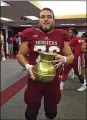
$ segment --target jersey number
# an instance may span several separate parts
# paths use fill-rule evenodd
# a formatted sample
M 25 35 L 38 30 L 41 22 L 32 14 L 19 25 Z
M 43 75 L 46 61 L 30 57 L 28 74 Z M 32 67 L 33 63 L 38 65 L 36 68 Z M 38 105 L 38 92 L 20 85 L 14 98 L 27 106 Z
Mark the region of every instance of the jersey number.
M 46 52 L 46 46 L 39 46 L 35 45 L 34 47 L 34 51 L 39 51 L 40 50 L 42 52 Z M 60 52 L 60 48 L 57 46 L 50 46 L 48 51 L 50 52 L 57 51 L 55 52 Z
M 34 51 L 37 51 L 46 52 L 46 46 L 39 46 L 35 45 L 34 47 Z M 60 48 L 57 46 L 50 46 L 48 51 L 50 52 L 57 51 L 55 52 L 60 52 Z M 40 54 L 36 60 L 36 62 L 39 62 L 40 60 Z

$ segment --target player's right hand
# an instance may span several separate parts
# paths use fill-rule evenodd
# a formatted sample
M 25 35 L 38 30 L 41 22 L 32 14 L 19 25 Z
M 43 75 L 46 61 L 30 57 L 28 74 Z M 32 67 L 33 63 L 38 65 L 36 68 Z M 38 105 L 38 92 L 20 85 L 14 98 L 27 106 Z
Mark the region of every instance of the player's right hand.
M 35 81 L 34 69 L 35 66 L 31 65 L 33 66 L 29 69 L 29 74 L 31 79 Z

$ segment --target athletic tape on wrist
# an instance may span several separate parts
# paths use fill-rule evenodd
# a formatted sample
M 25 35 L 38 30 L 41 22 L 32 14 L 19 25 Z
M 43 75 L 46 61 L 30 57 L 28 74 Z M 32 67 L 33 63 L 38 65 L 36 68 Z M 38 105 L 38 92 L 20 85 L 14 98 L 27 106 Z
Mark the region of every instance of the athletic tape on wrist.
M 30 70 L 28 69 L 32 68 L 32 65 L 29 64 L 25 64 L 25 65 L 26 70 Z
M 67 57 L 65 55 L 64 57 L 64 63 L 68 62 L 67 61 Z

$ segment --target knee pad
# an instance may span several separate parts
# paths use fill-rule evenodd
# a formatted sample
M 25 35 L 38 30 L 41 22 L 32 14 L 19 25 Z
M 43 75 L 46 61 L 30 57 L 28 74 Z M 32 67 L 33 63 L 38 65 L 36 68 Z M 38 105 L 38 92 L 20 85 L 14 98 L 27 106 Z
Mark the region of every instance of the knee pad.
M 37 116 L 29 116 L 25 114 L 25 116 L 26 120 L 36 120 L 37 118 Z
M 57 112 L 53 114 L 49 114 L 47 113 L 45 114 L 47 118 L 52 119 L 54 119 L 56 117 L 57 113 Z

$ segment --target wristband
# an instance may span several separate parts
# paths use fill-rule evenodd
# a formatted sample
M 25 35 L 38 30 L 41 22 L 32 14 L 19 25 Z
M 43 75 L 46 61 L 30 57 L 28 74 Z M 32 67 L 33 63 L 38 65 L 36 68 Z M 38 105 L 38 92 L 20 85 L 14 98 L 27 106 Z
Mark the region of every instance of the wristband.
M 25 64 L 25 65 L 26 70 L 30 70 L 28 69 L 32 68 L 32 65 L 29 64 Z
M 68 62 L 67 61 L 67 57 L 65 55 L 64 57 L 64 63 Z

